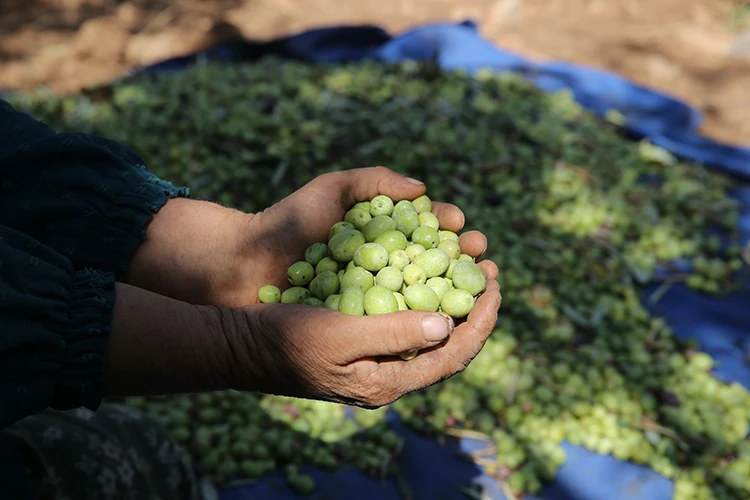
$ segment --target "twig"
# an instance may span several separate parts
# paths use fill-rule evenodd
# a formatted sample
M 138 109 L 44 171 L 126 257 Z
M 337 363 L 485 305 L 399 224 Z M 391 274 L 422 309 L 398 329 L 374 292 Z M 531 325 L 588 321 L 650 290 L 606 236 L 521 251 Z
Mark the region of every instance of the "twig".
M 509 500 L 518 500 L 518 498 L 514 493 L 512 490 L 505 481 L 498 481 L 498 483 L 505 497 Z
M 483 491 L 475 491 L 470 487 L 466 487 L 461 490 L 470 500 L 491 500 L 489 496 Z
M 395 476 L 396 485 L 397 489 L 401 495 L 404 500 L 413 500 L 413 493 L 408 483 L 402 474 L 399 470 L 397 470 Z
M 520 375 L 518 370 L 516 370 L 513 375 L 513 377 L 506 393 L 506 403 L 511 404 L 514 400 L 515 393 Z
M 649 298 L 649 305 L 654 306 L 672 287 L 676 282 L 672 280 L 667 279 L 659 286 Z
M 655 422 L 647 417 L 643 416 L 640 424 L 635 427 L 648 431 L 652 431 L 663 435 L 681 443 L 684 445 L 689 446 L 687 442 L 681 435 L 674 431 Z
M 485 434 L 481 433 L 477 431 L 466 429 L 448 429 L 444 431 L 446 434 L 461 438 L 475 439 L 478 440 L 493 443 L 492 438 Z
M 493 444 L 484 449 L 471 452 L 468 453 L 469 455 L 478 460 L 483 460 L 488 455 L 496 456 L 498 452 L 497 446 Z
M 655 340 L 657 334 L 666 326 L 666 322 L 662 319 L 657 319 L 654 324 L 649 331 L 647 338 L 647 343 L 653 343 Z
M 491 458 L 479 456 L 475 456 L 470 453 L 462 451 L 455 451 L 453 455 L 467 460 L 475 464 L 486 468 L 490 468 L 497 467 L 498 463 L 496 458 Z
M 655 277 L 651 279 L 656 282 L 661 282 L 673 284 L 683 282 L 689 278 L 691 274 L 685 273 L 679 273 L 681 274 L 676 274 L 664 277 L 664 278 Z
M 559 394 L 569 395 L 565 389 L 551 381 L 546 376 L 542 375 L 537 375 L 537 380 L 543 385 Z
M 490 436 L 476 431 L 463 429 L 448 429 L 444 431 L 444 433 L 453 437 L 478 440 L 487 443 L 486 447 L 482 449 L 469 452 L 461 451 L 456 452 L 457 455 L 461 456 L 477 463 L 479 460 L 483 460 L 487 455 L 496 456 L 498 452 L 496 445 Z

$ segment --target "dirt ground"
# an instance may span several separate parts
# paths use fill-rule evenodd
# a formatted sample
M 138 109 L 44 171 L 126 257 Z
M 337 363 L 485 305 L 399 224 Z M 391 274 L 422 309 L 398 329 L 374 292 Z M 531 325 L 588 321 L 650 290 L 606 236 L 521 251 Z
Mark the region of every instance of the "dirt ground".
M 378 24 L 395 33 L 425 22 L 477 20 L 483 36 L 510 50 L 540 60 L 565 60 L 615 71 L 643 85 L 671 93 L 701 109 L 707 117 L 703 133 L 725 142 L 750 145 L 750 2 L 743 0 L 384 0 L 378 2 L 318 0 L 5 0 L 0 5 L 0 88 L 27 89 L 43 85 L 63 94 L 92 84 L 106 82 L 126 73 L 130 68 L 204 48 L 217 41 L 239 35 L 254 39 L 269 39 L 315 27 L 338 24 Z

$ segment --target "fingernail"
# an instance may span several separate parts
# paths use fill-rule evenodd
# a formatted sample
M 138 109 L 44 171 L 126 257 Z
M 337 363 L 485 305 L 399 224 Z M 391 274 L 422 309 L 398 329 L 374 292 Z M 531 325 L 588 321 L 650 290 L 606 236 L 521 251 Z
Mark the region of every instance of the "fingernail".
M 421 185 L 425 184 L 423 182 L 413 178 L 408 177 L 410 178 L 405 179 L 409 182 L 415 185 Z
M 422 326 L 423 336 L 427 342 L 439 342 L 445 339 L 453 328 L 452 320 L 449 322 L 447 318 L 441 315 L 429 315 L 422 319 Z

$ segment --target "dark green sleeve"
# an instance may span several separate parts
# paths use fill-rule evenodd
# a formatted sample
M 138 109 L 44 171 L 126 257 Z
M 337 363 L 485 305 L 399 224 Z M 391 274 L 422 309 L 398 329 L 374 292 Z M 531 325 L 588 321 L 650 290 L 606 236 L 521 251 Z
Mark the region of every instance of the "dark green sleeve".
M 136 153 L 112 140 L 81 133 L 57 133 L 46 125 L 15 109 L 7 102 L 0 100 L 0 224 L 20 231 L 61 253 L 70 260 L 75 269 L 94 268 L 112 272 L 118 280 L 123 278 L 133 254 L 144 238 L 146 226 L 154 214 L 171 198 L 188 196 L 187 188 L 178 188 L 152 174 Z
M 76 271 L 68 259 L 25 234 L 0 225 L 0 430 L 27 416 L 48 408 L 69 409 L 83 406 L 94 410 L 99 406 L 102 396 L 101 381 L 115 298 L 114 277 L 111 273 L 91 270 Z

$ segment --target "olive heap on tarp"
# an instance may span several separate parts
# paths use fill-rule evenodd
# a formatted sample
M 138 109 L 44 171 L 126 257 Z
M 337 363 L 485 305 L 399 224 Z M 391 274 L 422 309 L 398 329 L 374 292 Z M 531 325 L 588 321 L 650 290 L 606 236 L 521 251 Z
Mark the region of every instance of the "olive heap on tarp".
M 112 137 L 136 149 L 156 175 L 191 188 L 194 195 L 251 212 L 262 210 L 324 172 L 382 164 L 426 182 L 430 196 L 462 207 L 468 226 L 488 235 L 488 257 L 498 263 L 504 300 L 496 332 L 465 372 L 427 390 L 408 395 L 392 406 L 412 427 L 432 432 L 482 432 L 494 443 L 485 457 L 475 459 L 516 495 L 538 491 L 566 459 L 561 440 L 650 467 L 676 482 L 675 500 L 738 499 L 750 496 L 750 396 L 744 387 L 715 378 L 712 359 L 673 333 L 664 320 L 651 315 L 647 307 L 679 285 L 716 296 L 731 293 L 747 278 L 750 252 L 738 243 L 736 202 L 727 195 L 736 182 L 701 166 L 679 162 L 667 152 L 644 141 L 637 144 L 623 137 L 616 112 L 602 120 L 582 110 L 567 93 L 543 94 L 517 76 L 479 73 L 474 77 L 410 63 L 400 65 L 312 66 L 268 60 L 248 65 L 199 65 L 178 75 L 144 75 L 61 99 L 41 93 L 9 96 L 13 103 L 61 130 L 77 130 Z M 191 456 L 214 478 L 255 478 L 273 469 L 287 471 L 296 487 L 312 487 L 295 467 L 304 462 L 358 464 L 372 471 L 397 472 L 384 466 L 395 437 L 353 436 L 359 425 L 346 419 L 343 406 L 231 392 L 209 395 L 130 400 L 166 422 Z M 384 412 L 354 412 L 382 422 Z M 643 303 L 646 284 L 661 283 Z
M 486 289 L 486 277 L 472 257 L 461 253 L 457 234 L 441 228 L 429 197 L 424 195 L 412 201 L 402 200 L 397 203 L 385 195 L 379 195 L 369 201 L 359 202 L 346 213 L 344 220 L 336 223 L 330 229 L 327 243 L 312 243 L 304 253 L 304 259 L 294 263 L 287 269 L 288 288 L 282 292 L 276 285 L 266 285 L 260 288 L 258 296 L 260 302 L 298 304 L 325 307 L 344 314 L 369 316 L 407 310 L 440 311 L 456 319 L 464 318 L 472 311 L 477 296 Z M 400 354 L 404 360 L 414 359 L 418 351 Z

